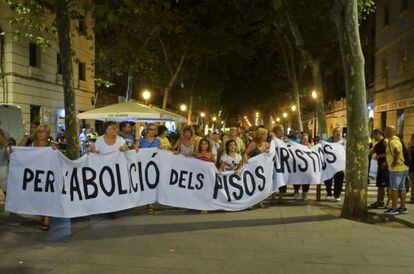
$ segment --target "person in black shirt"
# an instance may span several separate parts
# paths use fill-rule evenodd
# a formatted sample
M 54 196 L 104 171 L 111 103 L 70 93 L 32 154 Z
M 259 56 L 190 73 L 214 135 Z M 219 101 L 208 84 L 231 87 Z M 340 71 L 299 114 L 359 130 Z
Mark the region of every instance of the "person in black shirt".
M 389 172 L 387 164 L 385 155 L 386 151 L 386 142 L 383 134 L 381 130 L 375 129 L 373 132 L 373 138 L 376 143 L 369 153 L 371 156 L 375 155 L 378 165 L 376 180 L 376 185 L 378 189 L 377 201 L 370 206 L 373 208 L 384 208 L 385 206 L 384 202 L 385 194 L 385 189 L 387 189 L 387 193 L 388 199 L 387 203 L 388 205 L 390 195 L 389 194 Z

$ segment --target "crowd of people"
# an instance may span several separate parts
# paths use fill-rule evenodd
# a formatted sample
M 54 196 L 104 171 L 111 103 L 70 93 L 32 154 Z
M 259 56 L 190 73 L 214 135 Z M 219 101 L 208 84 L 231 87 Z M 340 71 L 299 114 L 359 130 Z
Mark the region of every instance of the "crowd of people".
M 240 127 L 231 127 L 228 132 L 218 131 L 203 135 L 197 127 L 186 125 L 181 128 L 179 135 L 169 133 L 164 125 L 147 124 L 140 136 L 135 136 L 134 123 L 128 122 L 117 123 L 113 122 L 104 122 L 104 133 L 99 136 L 94 128 L 82 129 L 79 137 L 81 154 L 88 153 L 100 153 L 104 154 L 116 151 L 126 152 L 133 149 L 137 151 L 148 148 L 156 148 L 169 150 L 176 154 L 194 158 L 215 164 L 220 172 L 239 172 L 250 158 L 268 151 L 270 142 L 274 137 L 286 142 L 295 142 L 305 146 L 311 147 L 319 143 L 319 138 L 313 138 L 304 132 L 292 131 L 285 135 L 283 127 L 278 125 L 269 130 L 262 126 L 245 128 L 244 130 Z M 374 130 L 372 134 L 372 146 L 369 155 L 378 161 L 378 169 L 376 179 L 376 184 L 378 191 L 377 201 L 370 206 L 377 208 L 385 208 L 387 214 L 402 214 L 408 212 L 405 205 L 406 193 L 411 186 L 410 202 L 414 204 L 414 163 L 410 160 L 414 158 L 414 133 L 411 137 L 408 147 L 397 137 L 393 126 L 388 126 L 383 134 L 380 130 Z M 51 138 L 50 128 L 47 124 L 35 125 L 30 128 L 30 133 L 21 140 L 17 145 L 21 146 L 44 147 L 51 147 L 55 149 L 66 150 L 64 131 L 60 130 L 55 139 Z M 340 201 L 344 180 L 344 172 L 340 171 L 334 175 L 332 179 L 325 181 L 326 191 L 326 200 L 333 201 Z M 294 199 L 306 201 L 310 185 L 294 185 Z M 324 140 L 325 141 L 346 145 L 340 128 L 335 128 L 331 137 Z M 9 147 L 17 144 L 10 141 L 5 132 L 0 131 L 0 147 Z M 42 230 L 49 230 L 49 217 L 42 217 Z M 287 190 L 287 186 L 279 188 L 279 200 Z M 148 213 L 154 213 L 153 205 L 148 205 Z M 272 194 L 271 201 L 276 202 L 276 196 Z M 265 204 L 261 203 L 257 206 L 265 208 Z M 390 203 L 384 201 L 386 195 Z M 396 205 L 400 198 L 400 207 Z

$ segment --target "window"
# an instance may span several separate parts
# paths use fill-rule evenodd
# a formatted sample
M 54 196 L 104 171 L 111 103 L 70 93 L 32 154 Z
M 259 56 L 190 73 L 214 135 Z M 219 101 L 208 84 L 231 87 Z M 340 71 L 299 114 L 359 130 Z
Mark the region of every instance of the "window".
M 61 74 L 60 75 L 62 74 L 62 70 L 61 57 L 60 53 L 57 53 L 57 74 Z
M 86 79 L 86 64 L 82 62 L 79 62 L 78 65 L 78 76 L 79 80 L 85 81 Z
M 388 6 L 384 6 L 383 19 L 383 27 L 385 27 L 389 25 L 389 8 Z
M 382 131 L 384 132 L 386 127 L 387 112 L 381 112 L 381 124 L 380 126 Z
M 36 105 L 30 105 L 30 123 L 32 124 L 36 123 L 39 124 L 40 122 L 40 106 Z
M 397 110 L 397 135 L 402 136 L 403 136 L 404 132 L 404 113 L 405 109 L 401 109 Z
M 381 75 L 382 79 L 387 79 L 388 77 L 388 66 L 387 59 L 382 59 L 381 64 L 382 72 L 381 70 Z
M 38 46 L 34 43 L 30 43 L 29 46 L 29 66 L 36 67 L 40 67 L 40 50 Z
M 407 70 L 407 49 L 400 49 L 399 52 L 399 61 L 398 70 L 399 72 L 403 72 Z
M 86 30 L 86 23 L 85 18 L 84 16 L 80 16 L 78 20 L 78 31 L 80 35 L 86 35 L 87 31 Z
M 405 12 L 404 11 L 408 10 L 408 0 L 401 0 L 401 12 Z

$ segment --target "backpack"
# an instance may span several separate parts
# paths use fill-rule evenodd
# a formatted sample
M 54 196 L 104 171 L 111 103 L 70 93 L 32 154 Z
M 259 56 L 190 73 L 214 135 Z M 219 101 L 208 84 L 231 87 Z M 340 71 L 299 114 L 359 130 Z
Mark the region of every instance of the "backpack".
M 402 145 L 403 154 L 404 158 L 404 163 L 406 166 L 411 167 L 412 163 L 411 155 L 410 154 L 405 144 L 402 139 L 400 141 Z

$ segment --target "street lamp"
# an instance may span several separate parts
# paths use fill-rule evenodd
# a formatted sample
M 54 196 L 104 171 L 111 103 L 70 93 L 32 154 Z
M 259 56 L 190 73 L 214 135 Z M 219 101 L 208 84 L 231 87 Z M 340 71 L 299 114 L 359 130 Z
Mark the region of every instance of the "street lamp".
M 280 118 L 278 116 L 276 119 L 276 122 L 280 122 Z
M 317 99 L 318 95 L 317 97 L 317 94 L 316 90 L 313 90 L 311 94 L 311 95 L 313 99 Z
M 282 114 L 283 118 L 287 118 L 288 114 L 285 112 Z
M 185 104 L 181 104 L 180 106 L 180 110 L 184 112 L 187 110 L 187 106 Z
M 148 104 L 148 102 L 151 97 L 151 92 L 149 90 L 145 89 L 142 93 L 142 96 L 146 103 Z
M 200 115 L 203 119 L 206 115 L 204 112 L 201 112 Z
M 212 118 L 213 123 L 214 122 L 218 121 L 217 120 L 217 119 L 214 115 Z
M 295 112 L 296 110 L 296 105 L 292 105 L 291 108 L 292 112 Z
M 257 111 L 255 114 L 256 117 L 259 117 L 259 113 Z

